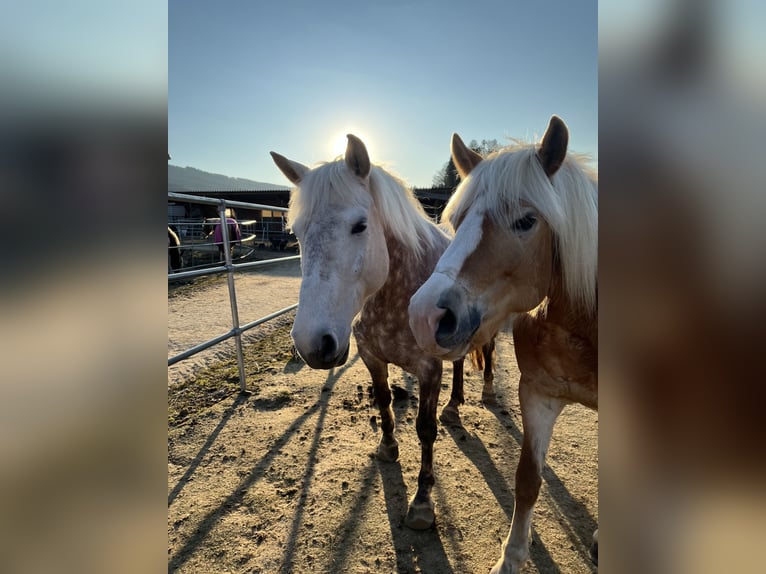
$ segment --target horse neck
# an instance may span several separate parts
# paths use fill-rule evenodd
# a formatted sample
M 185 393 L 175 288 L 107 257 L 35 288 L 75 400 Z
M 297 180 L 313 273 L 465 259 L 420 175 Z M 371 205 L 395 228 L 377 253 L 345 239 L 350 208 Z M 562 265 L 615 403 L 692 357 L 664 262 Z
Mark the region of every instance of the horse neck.
M 442 243 L 435 243 L 441 247 L 435 248 L 426 247 L 427 243 L 423 238 L 424 250 L 420 258 L 411 247 L 403 243 L 386 229 L 384 233 L 389 257 L 389 265 L 388 278 L 378 293 L 382 295 L 393 294 L 397 296 L 407 295 L 407 300 L 425 281 L 430 275 L 447 244 L 446 237 Z
M 545 320 L 559 325 L 571 333 L 589 341 L 595 347 L 597 346 L 598 328 L 597 311 L 584 308 L 582 304 L 574 301 L 566 292 L 560 264 L 555 264 L 547 296 L 547 301 L 545 313 Z

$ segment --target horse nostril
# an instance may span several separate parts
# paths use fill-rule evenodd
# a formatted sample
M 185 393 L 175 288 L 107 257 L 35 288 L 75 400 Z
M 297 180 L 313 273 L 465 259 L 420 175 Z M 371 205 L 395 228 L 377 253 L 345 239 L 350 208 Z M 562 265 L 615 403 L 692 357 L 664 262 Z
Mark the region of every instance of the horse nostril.
M 436 333 L 435 333 L 437 337 L 449 336 L 455 332 L 457 328 L 457 319 L 455 315 L 451 310 L 447 308 L 438 323 Z
M 337 353 L 337 343 L 335 339 L 332 335 L 323 335 L 321 341 L 320 352 L 320 356 L 324 361 L 328 362 L 332 360 L 336 357 Z

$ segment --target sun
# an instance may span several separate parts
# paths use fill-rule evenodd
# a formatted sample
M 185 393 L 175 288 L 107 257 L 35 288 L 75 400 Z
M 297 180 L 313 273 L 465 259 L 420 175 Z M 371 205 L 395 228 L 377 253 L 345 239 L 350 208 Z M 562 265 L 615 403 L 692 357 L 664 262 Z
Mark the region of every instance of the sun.
M 344 155 L 347 145 L 347 134 L 353 134 L 363 141 L 369 152 L 371 147 L 371 141 L 366 132 L 352 126 L 353 127 L 348 127 L 337 133 L 337 135 L 330 140 L 331 152 L 333 158 Z

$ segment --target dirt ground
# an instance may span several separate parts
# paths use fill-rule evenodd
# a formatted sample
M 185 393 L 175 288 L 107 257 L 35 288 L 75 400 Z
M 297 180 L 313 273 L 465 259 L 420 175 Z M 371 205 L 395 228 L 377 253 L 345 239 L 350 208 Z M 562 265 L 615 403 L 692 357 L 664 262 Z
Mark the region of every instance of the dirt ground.
M 499 555 L 501 541 L 507 534 L 513 510 L 513 478 L 520 450 L 521 426 L 517 395 L 519 375 L 509 334 L 498 339 L 496 374 L 497 405 L 481 404 L 481 375 L 469 370 L 466 379 L 466 403 L 461 409 L 463 428 L 440 427 L 434 449 L 436 524 L 428 531 L 412 531 L 402 524 L 408 500 L 416 489 L 420 450 L 415 429 L 417 382 L 391 365 L 389 381 L 408 393 L 394 403 L 400 452 L 398 463 L 381 463 L 372 456 L 380 436 L 378 409 L 371 405 L 370 378 L 353 345 L 347 365 L 328 371 L 314 371 L 292 356 L 289 332 L 292 314 L 250 336 L 245 347 L 249 395 L 238 394 L 234 363 L 225 351 L 217 351 L 169 373 L 168 488 L 168 572 L 199 573 L 385 573 L 466 574 L 487 572 Z M 597 414 L 577 405 L 564 410 L 554 432 L 534 521 L 531 557 L 524 572 L 594 573 L 587 549 L 598 520 L 598 479 Z M 220 306 L 220 292 L 226 282 L 215 282 L 169 297 L 169 357 L 190 340 L 192 345 L 228 329 L 204 327 L 202 319 L 210 306 Z M 279 269 L 236 279 L 245 315 L 260 312 L 259 305 L 269 305 L 263 315 L 296 301 L 299 282 L 298 264 L 282 264 Z M 446 364 L 440 405 L 448 401 L 452 367 Z M 188 319 L 193 309 L 198 320 Z M 208 400 L 194 400 L 202 393 Z
M 169 289 L 168 308 L 168 358 L 205 341 L 229 331 L 232 327 L 232 316 L 227 282 L 224 276 L 199 278 L 192 282 L 172 285 Z M 300 284 L 300 263 L 296 260 L 264 267 L 234 275 L 240 325 L 246 324 L 297 302 Z M 168 386 L 191 379 L 201 368 L 214 364 L 231 356 L 235 348 L 234 341 L 230 339 L 168 368 Z M 243 334 L 243 341 L 250 342 L 262 339 L 284 321 L 276 320 L 265 323 Z M 259 260 L 295 256 L 292 252 L 257 250 Z

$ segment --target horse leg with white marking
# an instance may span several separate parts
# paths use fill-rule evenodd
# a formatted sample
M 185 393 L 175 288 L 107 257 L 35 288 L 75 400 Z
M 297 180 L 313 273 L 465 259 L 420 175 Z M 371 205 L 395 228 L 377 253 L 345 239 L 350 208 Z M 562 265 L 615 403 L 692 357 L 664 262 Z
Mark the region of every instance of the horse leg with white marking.
M 515 502 L 511 529 L 503 545 L 501 558 L 491 570 L 491 574 L 517 574 L 529 555 L 530 534 L 534 506 L 538 497 L 542 481 L 542 470 L 554 426 L 557 418 L 566 404 L 564 400 L 551 397 L 535 386 L 539 381 L 533 380 L 522 372 L 519 388 L 519 396 L 524 433 L 520 458 L 516 472 L 515 489 Z

